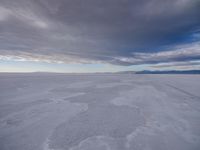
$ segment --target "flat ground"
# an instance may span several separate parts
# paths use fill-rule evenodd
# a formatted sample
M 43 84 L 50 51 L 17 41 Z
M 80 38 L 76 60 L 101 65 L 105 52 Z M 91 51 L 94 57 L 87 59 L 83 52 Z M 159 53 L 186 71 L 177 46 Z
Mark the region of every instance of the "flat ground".
M 37 73 L 33 74 L 10 74 L 2 73 L 0 76 L 0 150 L 200 150 L 200 75 L 145 75 L 123 74 L 44 74 Z

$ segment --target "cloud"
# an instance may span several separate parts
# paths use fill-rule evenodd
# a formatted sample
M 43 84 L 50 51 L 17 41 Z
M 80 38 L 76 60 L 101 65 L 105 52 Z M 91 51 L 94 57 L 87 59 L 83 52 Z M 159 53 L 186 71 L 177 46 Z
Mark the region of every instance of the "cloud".
M 4 21 L 7 17 L 8 19 L 9 14 L 10 16 L 10 11 L 7 9 L 3 7 L 0 7 L 0 21 Z
M 0 6 L 0 21 L 9 21 L 13 22 L 17 20 L 18 21 L 20 21 L 24 23 L 24 26 L 26 26 L 26 24 L 34 26 L 40 28 L 47 28 L 49 23 L 45 22 L 45 18 L 40 16 L 40 15 L 35 13 L 28 7 L 23 7 L 13 6 L 8 5 L 8 7 L 6 7 Z M 15 26 L 14 24 L 13 27 Z
M 83 57 L 72 54 L 69 53 L 68 55 L 54 54 L 45 55 L 47 54 L 41 54 L 26 52 L 16 51 L 7 53 L 9 52 L 5 51 L 1 51 L 0 58 L 0 60 L 11 61 L 16 61 L 33 62 L 43 62 L 48 63 L 65 64 L 84 64 L 101 63 L 106 63 L 99 60 L 97 60 L 87 59 Z
M 194 60 L 199 59 L 199 43 L 194 41 L 199 41 L 200 17 L 200 4 L 199 0 L 117 0 L 42 0 L 0 0 L 0 53 L 1 59 L 9 59 L 33 61 L 72 63 L 94 63 L 98 62 L 122 65 L 150 64 L 164 62 Z M 192 43 L 188 46 L 179 48 L 173 45 L 186 45 L 183 43 Z
M 125 66 L 132 65 L 137 65 L 146 64 L 150 65 L 153 64 L 168 63 L 163 66 L 164 65 L 160 65 L 160 67 L 167 67 L 167 65 L 169 65 L 173 64 L 175 67 L 178 62 L 179 66 L 181 64 L 189 63 L 187 64 L 193 65 L 188 61 L 191 61 L 200 60 L 200 42 L 195 42 L 197 43 L 187 44 L 183 45 L 174 47 L 175 48 L 171 50 L 153 53 L 133 53 L 128 57 L 116 57 L 100 55 L 90 54 L 81 55 L 78 53 L 67 53 L 63 54 L 59 53 L 57 54 L 53 54 L 49 53 L 48 55 L 39 53 L 24 52 L 18 51 L 14 51 L 10 52 L 5 50 L 1 50 L 0 59 L 1 60 L 7 60 L 24 61 L 43 62 L 52 63 L 79 64 L 100 63 L 108 64 L 125 65 Z
M 200 70 L 200 61 L 187 61 L 185 62 L 176 62 L 162 63 L 150 66 L 150 67 L 158 69 L 167 68 L 173 67 L 178 68 L 185 68 L 190 67 L 188 68 L 198 67 Z
M 194 60 L 200 60 L 200 42 L 196 42 L 196 43 L 181 45 L 182 46 L 177 46 L 173 49 L 166 51 L 159 52 L 153 53 L 132 53 L 132 56 L 126 57 L 116 57 L 116 61 L 117 61 L 120 63 L 129 65 L 146 64 L 153 64 L 167 62 L 183 61 Z

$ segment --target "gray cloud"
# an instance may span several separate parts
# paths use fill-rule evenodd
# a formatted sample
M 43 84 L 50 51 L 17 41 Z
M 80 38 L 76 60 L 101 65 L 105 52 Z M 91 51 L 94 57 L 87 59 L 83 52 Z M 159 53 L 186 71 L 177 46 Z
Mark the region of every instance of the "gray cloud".
M 0 49 L 1 59 L 14 58 L 18 60 L 33 60 L 50 62 L 77 63 L 91 63 L 98 62 L 125 65 L 166 62 L 171 61 L 179 61 L 199 59 L 199 47 L 196 47 L 195 50 L 189 48 L 178 50 L 172 45 L 187 42 L 188 38 L 194 35 L 198 37 L 200 25 L 200 0 L 107 0 L 33 0 L 0 0 Z M 170 52 L 166 52 L 165 46 L 167 46 Z
M 172 67 L 175 68 L 173 67 L 178 68 L 191 68 L 192 69 L 193 68 L 194 70 L 194 67 L 200 69 L 200 61 L 189 61 L 185 62 L 177 62 L 167 63 L 154 65 L 150 66 L 153 68 L 160 69 L 164 68 L 168 68 Z
M 108 56 L 95 54 L 85 53 L 87 54 L 74 53 L 70 52 L 62 54 L 63 53 L 57 53 L 55 54 L 54 52 L 50 53 L 49 51 L 49 55 L 43 54 L 42 52 L 36 53 L 20 51 L 13 51 L 1 50 L 0 59 L 1 60 L 5 60 L 26 61 L 40 62 L 57 63 L 64 63 L 68 64 L 73 63 L 107 63 L 119 65 L 126 65 L 124 66 L 132 65 L 151 64 L 168 63 L 167 65 L 171 63 L 175 65 L 177 63 L 179 64 L 184 63 L 182 64 L 189 63 L 187 64 L 191 65 L 193 64 L 187 62 L 194 60 L 200 60 L 200 42 L 195 42 L 195 43 L 176 46 L 172 49 L 167 51 L 155 52 L 148 53 L 134 52 L 127 57 L 117 56 Z M 165 67 L 167 66 L 162 66 Z
M 119 63 L 123 63 L 128 65 L 147 64 L 154 64 L 162 62 L 170 62 L 183 61 L 196 60 L 200 60 L 200 42 L 196 42 L 196 43 L 181 45 L 182 46 L 177 46 L 170 50 L 166 51 L 157 52 L 147 53 L 142 53 L 134 52 L 128 57 L 118 57 L 115 59 L 119 61 Z

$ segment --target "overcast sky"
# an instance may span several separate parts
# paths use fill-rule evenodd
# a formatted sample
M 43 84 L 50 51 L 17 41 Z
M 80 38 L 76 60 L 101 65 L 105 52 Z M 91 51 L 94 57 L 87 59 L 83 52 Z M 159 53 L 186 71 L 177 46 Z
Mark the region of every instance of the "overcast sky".
M 33 71 L 84 72 L 114 71 L 127 70 L 160 69 L 200 69 L 200 0 L 0 0 L 0 71 Z

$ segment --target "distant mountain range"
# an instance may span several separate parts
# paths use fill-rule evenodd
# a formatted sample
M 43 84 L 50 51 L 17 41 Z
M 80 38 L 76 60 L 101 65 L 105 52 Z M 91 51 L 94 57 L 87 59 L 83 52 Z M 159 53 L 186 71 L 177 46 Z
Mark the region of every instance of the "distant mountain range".
M 183 70 L 185 71 L 176 70 L 162 71 L 155 71 L 145 70 L 143 71 L 134 72 L 132 73 L 139 74 L 200 74 L 200 70 Z
M 34 75 L 41 74 L 43 75 L 50 74 L 64 75 L 69 74 L 74 75 L 78 75 L 85 74 L 83 75 L 92 74 L 198 74 L 198 75 L 200 74 L 200 70 L 182 70 L 184 71 L 176 70 L 160 71 L 152 71 L 148 70 L 145 70 L 141 71 L 127 71 L 111 72 L 102 72 L 86 73 L 67 73 L 51 72 L 14 72 L 16 73 L 8 72 L 0 72 L 0 74 L 36 74 Z

